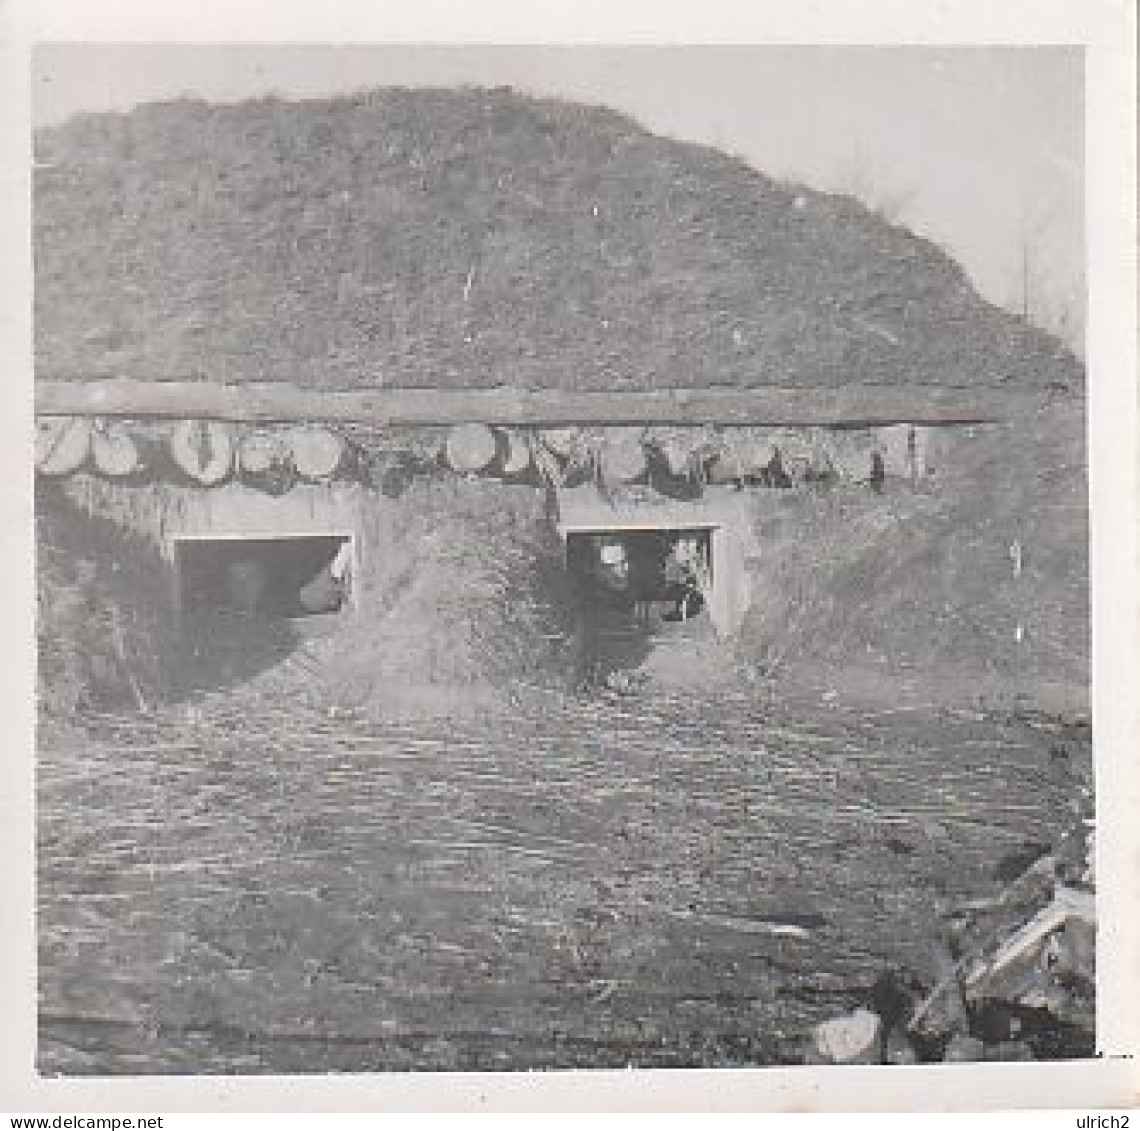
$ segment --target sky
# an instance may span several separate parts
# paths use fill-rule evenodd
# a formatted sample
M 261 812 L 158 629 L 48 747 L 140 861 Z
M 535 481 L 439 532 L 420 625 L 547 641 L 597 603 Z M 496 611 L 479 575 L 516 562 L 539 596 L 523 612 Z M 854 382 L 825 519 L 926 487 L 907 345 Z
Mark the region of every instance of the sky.
M 724 148 L 764 172 L 827 190 L 854 192 L 945 248 L 964 266 L 985 298 L 1018 308 L 1028 287 L 1031 318 L 1046 322 L 1066 312 L 1078 322 L 1071 337 L 1079 347 L 1083 330 L 1084 256 L 1084 120 L 1082 51 L 1071 47 L 820 47 L 732 46 L 622 47 L 322 46 L 41 44 L 33 56 L 32 123 L 50 126 L 80 111 L 125 110 L 139 103 L 188 95 L 226 103 L 271 92 L 286 98 L 307 98 L 377 86 L 509 85 L 526 92 L 601 104 L 625 111 L 654 132 Z

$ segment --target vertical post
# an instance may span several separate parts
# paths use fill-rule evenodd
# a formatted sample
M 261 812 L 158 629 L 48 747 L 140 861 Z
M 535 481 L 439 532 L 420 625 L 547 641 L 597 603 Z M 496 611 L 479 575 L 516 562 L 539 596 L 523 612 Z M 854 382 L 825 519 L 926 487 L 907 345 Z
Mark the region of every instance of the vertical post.
M 712 529 L 710 537 L 710 561 L 712 575 L 709 599 L 709 613 L 711 621 L 718 637 L 728 636 L 731 631 L 730 587 L 729 582 L 731 553 L 725 528 L 719 526 Z
M 349 536 L 349 540 L 351 548 L 349 562 L 350 576 L 349 599 L 349 610 L 355 614 L 361 609 L 362 557 L 360 542 L 363 534 L 363 523 L 358 523 L 355 532 Z
M 178 541 L 174 536 L 168 536 L 164 544 L 164 556 L 166 562 L 171 590 L 170 599 L 177 623 L 180 629 L 184 618 L 184 613 L 182 597 L 183 591 L 182 560 L 179 552 Z
M 729 637 L 737 632 L 749 604 L 743 545 L 739 533 L 726 524 L 711 529 L 711 552 L 712 582 L 709 603 L 710 619 L 719 638 Z

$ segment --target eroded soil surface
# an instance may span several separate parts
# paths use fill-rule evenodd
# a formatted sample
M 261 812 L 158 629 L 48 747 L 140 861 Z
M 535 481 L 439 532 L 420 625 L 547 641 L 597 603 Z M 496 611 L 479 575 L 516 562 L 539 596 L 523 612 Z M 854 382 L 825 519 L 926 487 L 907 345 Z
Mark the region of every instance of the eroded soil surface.
M 881 971 L 902 968 L 929 979 L 939 900 L 992 890 L 1004 856 L 1050 840 L 1065 816 L 1072 775 L 1089 760 L 1088 732 L 1048 721 L 920 711 L 871 713 L 775 701 L 761 689 L 703 698 L 662 695 L 550 702 L 484 721 L 376 725 L 228 695 L 164 716 L 88 719 L 84 729 L 45 728 L 39 737 L 38 808 L 41 1070 L 46 1073 L 158 1073 L 765 1064 L 796 1062 L 800 1040 L 812 1023 L 860 1001 Z

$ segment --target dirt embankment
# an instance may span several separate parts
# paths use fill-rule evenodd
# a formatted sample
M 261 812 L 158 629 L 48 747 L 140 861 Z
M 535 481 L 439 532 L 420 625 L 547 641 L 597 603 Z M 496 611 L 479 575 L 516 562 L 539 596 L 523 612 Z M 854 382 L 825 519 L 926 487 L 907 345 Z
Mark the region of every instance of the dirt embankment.
M 169 600 L 155 551 L 112 522 L 85 515 L 50 485 L 37 485 L 35 516 L 38 662 L 37 696 L 40 712 L 63 718 L 78 710 L 125 707 L 143 708 L 170 694 L 174 672 L 170 645 L 175 635 Z
M 561 546 L 548 515 L 543 491 L 479 481 L 420 479 L 383 515 L 384 531 L 364 534 L 373 549 L 360 577 L 362 608 L 335 637 L 321 645 L 322 667 L 334 702 L 364 710 L 413 706 L 455 709 L 478 706 L 483 696 L 524 687 L 566 688 L 576 663 L 576 629 L 572 590 L 563 566 Z
M 769 492 L 757 498 L 759 556 L 754 564 L 754 605 L 740 638 L 740 656 L 785 679 L 828 686 L 857 696 L 888 693 L 934 702 L 1015 706 L 1026 701 L 1087 712 L 1091 640 L 1088 559 L 1088 509 L 1083 416 L 1079 402 L 1046 409 L 1034 420 L 984 429 L 961 442 L 930 488 L 887 487 L 882 495 L 867 491 Z

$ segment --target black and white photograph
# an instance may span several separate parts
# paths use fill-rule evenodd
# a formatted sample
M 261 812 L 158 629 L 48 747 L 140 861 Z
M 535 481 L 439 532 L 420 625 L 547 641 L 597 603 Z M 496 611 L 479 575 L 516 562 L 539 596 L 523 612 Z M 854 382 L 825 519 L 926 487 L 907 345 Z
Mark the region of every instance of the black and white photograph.
M 38 43 L 30 53 L 35 642 L 35 1072 L 43 1079 L 687 1069 L 849 1068 L 1091 1061 L 1104 1054 L 1098 994 L 1098 804 L 1092 678 L 1086 51 L 1078 44 L 936 45 L 183 43 Z

